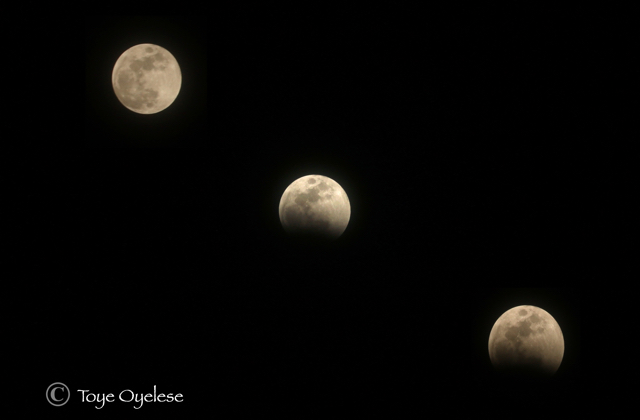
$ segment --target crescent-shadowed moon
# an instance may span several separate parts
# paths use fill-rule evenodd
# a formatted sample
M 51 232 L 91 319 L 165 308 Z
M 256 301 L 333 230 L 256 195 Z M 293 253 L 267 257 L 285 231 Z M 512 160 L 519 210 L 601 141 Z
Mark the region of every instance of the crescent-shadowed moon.
M 329 177 L 318 175 L 307 175 L 296 180 L 289 185 L 281 197 L 279 208 L 280 223 L 288 234 L 298 239 L 324 242 L 337 239 L 345 230 L 350 220 L 350 203 L 346 193 L 338 183 Z
M 520 377 L 548 377 L 553 375 L 559 367 L 562 361 L 564 353 L 564 339 L 560 327 L 554 318 L 547 312 L 539 307 L 528 305 L 522 305 L 510 309 L 501 315 L 494 325 L 489 336 L 488 348 L 491 361 L 494 367 L 502 373 Z

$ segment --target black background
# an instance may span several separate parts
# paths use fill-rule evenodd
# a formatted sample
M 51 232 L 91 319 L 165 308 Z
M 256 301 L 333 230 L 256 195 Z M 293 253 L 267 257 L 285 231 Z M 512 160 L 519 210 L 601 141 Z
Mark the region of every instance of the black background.
M 54 147 L 25 159 L 27 194 L 18 204 L 20 238 L 15 248 L 23 280 L 12 291 L 31 295 L 29 308 L 13 313 L 25 336 L 11 347 L 30 360 L 21 367 L 30 380 L 20 403 L 52 411 L 41 395 L 51 382 L 62 381 L 72 389 L 72 402 L 58 410 L 96 412 L 90 404 L 80 404 L 77 389 L 117 393 L 124 390 L 184 393 L 184 404 L 146 403 L 141 411 L 184 413 L 206 409 L 215 414 L 269 410 L 303 413 L 348 406 L 367 411 L 382 404 L 465 414 L 484 408 L 570 409 L 581 392 L 581 306 L 588 291 L 574 269 L 581 255 L 568 144 L 577 117 L 574 67 L 582 52 L 579 35 L 571 30 L 576 14 L 536 16 L 524 10 L 410 10 L 399 7 L 333 10 L 327 8 L 279 10 L 246 6 L 234 11 L 214 10 L 186 17 L 86 17 L 68 22 L 85 76 L 77 87 L 84 107 L 69 112 L 76 121 Z M 494 321 L 509 308 L 524 304 L 539 306 L 555 316 L 565 336 L 565 359 L 555 377 L 542 386 L 512 385 L 494 376 L 486 348 Z M 310 247 L 293 244 L 281 228 L 277 211 L 281 194 L 295 178 L 318 173 L 338 181 L 350 198 L 352 215 L 346 232 L 331 245 Z M 136 115 L 120 105 L 111 88 L 111 69 L 121 52 L 144 41 L 166 47 L 180 63 L 183 78 L 181 92 L 170 108 L 153 115 Z M 108 404 L 101 412 L 132 411 L 130 403 Z

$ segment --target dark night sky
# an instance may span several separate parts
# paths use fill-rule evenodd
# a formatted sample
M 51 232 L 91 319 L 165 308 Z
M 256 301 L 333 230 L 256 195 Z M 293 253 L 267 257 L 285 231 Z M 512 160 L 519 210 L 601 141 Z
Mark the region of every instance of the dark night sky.
M 17 351 L 57 342 L 52 350 L 36 350 L 34 362 L 27 367 L 40 389 L 55 381 L 108 393 L 134 387 L 145 392 L 154 385 L 186 395 L 184 406 L 160 407 L 177 414 L 210 406 L 212 415 L 237 405 L 249 411 L 257 407 L 393 404 L 429 409 L 451 407 L 466 413 L 496 404 L 513 409 L 531 396 L 494 378 L 487 351 L 488 336 L 495 319 L 515 305 L 532 304 L 552 313 L 564 331 L 566 351 L 560 370 L 547 387 L 535 390 L 543 407 L 568 407 L 579 393 L 581 377 L 580 302 L 586 292 L 572 273 L 576 251 L 570 186 L 557 159 L 571 130 L 571 62 L 576 40 L 556 21 L 497 14 L 471 9 L 453 15 L 435 11 L 424 19 L 411 10 L 347 11 L 330 19 L 323 12 L 260 10 L 246 6 L 243 10 L 181 17 L 100 17 L 74 23 L 85 38 L 79 61 L 85 65 L 77 152 L 55 151 L 45 167 L 38 159 L 31 162 L 32 191 L 22 205 L 27 218 L 22 227 L 33 233 L 22 248 L 35 260 L 22 272 L 37 293 L 38 310 L 23 317 L 31 336 Z M 339 182 L 349 196 L 353 216 L 343 236 L 332 245 L 312 248 L 293 244 L 281 229 L 277 213 L 280 196 L 289 183 L 306 174 L 323 174 Z M 111 69 L 120 54 L 130 46 L 146 42 L 162 45 L 178 59 L 183 75 L 182 89 L 172 107 L 148 117 L 132 113 L 118 102 L 111 88 Z M 74 400 L 67 409 L 90 412 L 93 408 Z M 44 316 L 56 318 L 54 329 Z M 45 215 L 31 209 L 46 206 Z M 126 403 L 108 409 L 129 409 Z

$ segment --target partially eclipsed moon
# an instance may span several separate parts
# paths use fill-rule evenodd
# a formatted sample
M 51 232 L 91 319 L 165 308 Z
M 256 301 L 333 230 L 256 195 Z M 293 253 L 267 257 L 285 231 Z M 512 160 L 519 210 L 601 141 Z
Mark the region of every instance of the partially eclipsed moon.
M 112 74 L 112 83 L 116 96 L 123 105 L 130 110 L 142 114 L 151 114 L 159 112 L 170 106 L 178 95 L 181 85 L 181 73 L 178 63 L 171 53 L 158 45 L 150 44 L 140 44 L 127 49 L 116 61 Z
M 500 372 L 519 377 L 550 377 L 557 371 L 562 361 L 564 352 L 564 341 L 562 332 L 556 320 L 546 311 L 536 306 L 522 305 L 513 308 L 505 312 L 495 323 L 491 331 L 488 345 L 490 358 L 493 365 Z
M 323 241 L 337 239 L 345 230 L 350 220 L 350 203 L 346 193 L 338 183 L 332 179 L 321 175 L 307 175 L 296 180 L 287 187 L 280 200 L 279 213 L 281 224 L 287 233 L 297 238 L 314 241 L 318 240 Z

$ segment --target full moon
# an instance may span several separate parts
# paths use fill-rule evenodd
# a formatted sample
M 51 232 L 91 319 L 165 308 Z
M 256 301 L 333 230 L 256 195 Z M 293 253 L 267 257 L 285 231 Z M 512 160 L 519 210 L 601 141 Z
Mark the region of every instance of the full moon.
M 499 372 L 516 377 L 527 378 L 542 378 L 552 376 L 557 370 L 562 362 L 564 351 L 564 340 L 562 332 L 557 322 L 548 312 L 536 306 L 522 305 L 513 308 L 505 312 L 495 323 L 490 333 L 488 346 L 490 359 L 493 365 Z
M 281 223 L 286 232 L 293 237 L 305 240 L 326 242 L 337 239 L 345 230 L 350 220 L 350 203 L 346 193 L 340 185 L 332 179 L 321 175 L 307 175 L 296 180 L 287 187 L 281 198 L 279 206 L 279 214 Z
M 177 97 L 181 87 L 182 75 L 177 61 L 171 53 L 162 47 L 152 44 L 139 44 L 128 49 L 117 59 L 112 74 L 112 83 L 115 94 L 121 103 L 131 111 L 141 114 L 151 114 L 159 112 L 170 106 Z

